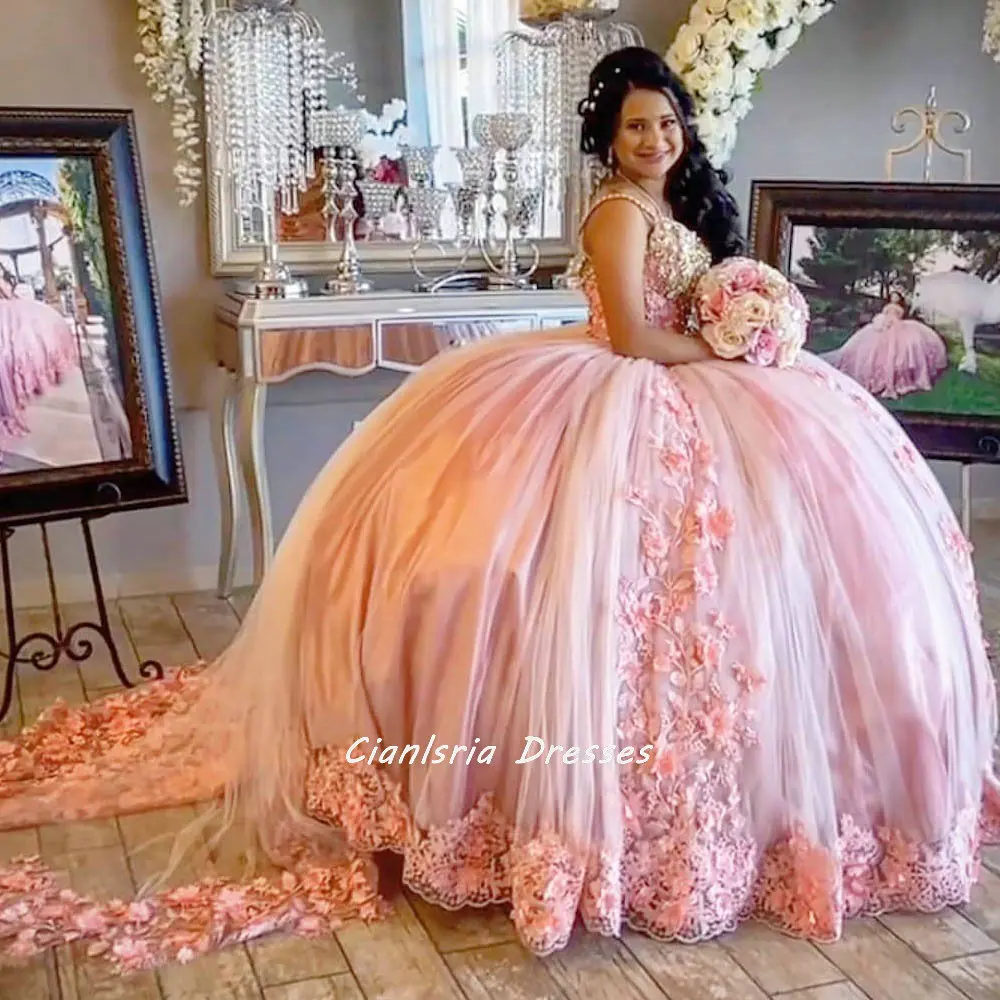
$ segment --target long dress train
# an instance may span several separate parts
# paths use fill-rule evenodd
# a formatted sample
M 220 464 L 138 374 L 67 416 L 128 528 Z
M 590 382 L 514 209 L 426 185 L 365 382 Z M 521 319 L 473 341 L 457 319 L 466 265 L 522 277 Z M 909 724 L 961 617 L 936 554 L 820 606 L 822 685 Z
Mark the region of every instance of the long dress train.
M 592 271 L 581 269 L 592 312 L 588 326 L 503 336 L 447 352 L 407 381 L 340 449 L 307 492 L 236 640 L 216 662 L 79 709 L 56 708 L 0 751 L 0 827 L 27 826 L 221 797 L 225 817 L 284 871 L 281 877 L 153 890 L 140 901 L 103 902 L 63 892 L 36 859 L 0 871 L 0 938 L 15 955 L 85 937 L 123 969 L 151 966 L 275 930 L 321 935 L 345 919 L 379 917 L 371 854 L 388 849 L 403 855 L 405 884 L 444 908 L 506 902 L 523 943 L 540 955 L 565 946 L 577 917 L 593 932 L 615 935 L 625 924 L 663 940 L 701 941 L 755 917 L 800 937 L 835 940 L 847 917 L 906 909 L 929 911 L 968 900 L 982 842 L 1000 840 L 1000 791 L 991 766 L 997 724 L 994 684 L 983 642 L 970 549 L 934 476 L 889 414 L 850 379 L 808 354 L 787 371 L 719 361 L 670 368 L 614 354 L 607 341 Z M 672 324 L 710 258 L 696 236 L 666 217 L 652 221 L 645 273 L 649 321 Z

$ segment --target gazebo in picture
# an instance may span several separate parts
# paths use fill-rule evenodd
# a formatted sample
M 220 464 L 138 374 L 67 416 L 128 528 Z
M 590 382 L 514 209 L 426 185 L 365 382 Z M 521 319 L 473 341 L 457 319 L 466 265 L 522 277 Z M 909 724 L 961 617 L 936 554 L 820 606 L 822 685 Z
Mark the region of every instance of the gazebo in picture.
M 88 161 L 72 159 L 59 160 L 59 189 L 43 174 L 20 168 L 0 172 L 0 385 L 8 387 L 0 399 L 0 451 L 10 472 L 40 466 L 77 464 L 63 447 L 57 455 L 49 443 L 62 438 L 52 423 L 69 403 L 90 419 L 75 422 L 73 453 L 83 462 L 120 460 L 131 455 L 130 433 L 123 405 L 117 341 L 113 333 L 103 246 L 88 239 L 91 181 Z M 59 402 L 45 411 L 45 399 L 59 395 Z M 11 460 L 23 451 L 21 464 Z

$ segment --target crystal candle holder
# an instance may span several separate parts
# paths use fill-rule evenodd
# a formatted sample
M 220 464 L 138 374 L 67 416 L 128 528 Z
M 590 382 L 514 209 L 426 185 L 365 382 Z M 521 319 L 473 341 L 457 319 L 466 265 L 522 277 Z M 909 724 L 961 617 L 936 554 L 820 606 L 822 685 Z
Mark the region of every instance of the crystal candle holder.
M 481 113 L 474 116 L 472 123 L 471 129 L 473 137 L 478 144 L 485 149 L 495 149 L 496 147 L 490 132 L 490 115 Z
M 488 116 L 488 131 L 494 145 L 508 154 L 515 152 L 524 147 L 530 141 L 533 129 L 533 120 L 529 114 L 520 112 L 500 112 Z
M 475 190 L 480 190 L 488 178 L 491 164 L 490 150 L 483 148 L 463 148 L 454 150 L 463 178 L 463 187 Z
M 448 199 L 448 194 L 446 190 L 428 187 L 418 187 L 410 190 L 409 195 L 411 212 L 417 228 L 421 235 L 426 239 L 432 238 L 439 228 L 441 216 Z
M 401 145 L 400 151 L 407 170 L 407 176 L 415 187 L 427 186 L 433 183 L 434 166 L 440 146 L 419 146 Z
M 325 148 L 345 148 L 356 151 L 365 133 L 365 119 L 362 111 L 339 107 L 318 113 L 314 116 L 312 133 L 315 146 Z
M 325 284 L 324 292 L 334 295 L 352 295 L 370 291 L 372 286 L 362 275 L 355 239 L 354 227 L 359 215 L 355 203 L 359 190 L 359 169 L 356 161 L 357 153 L 365 133 L 365 119 L 363 111 L 340 106 L 315 115 L 312 134 L 317 145 L 323 149 L 326 172 L 327 213 L 330 225 L 329 239 L 336 243 L 336 221 L 338 217 L 343 221 L 343 249 L 337 271 Z
M 364 201 L 364 214 L 375 223 L 380 223 L 392 209 L 399 190 L 398 184 L 387 182 L 364 179 L 356 184 Z

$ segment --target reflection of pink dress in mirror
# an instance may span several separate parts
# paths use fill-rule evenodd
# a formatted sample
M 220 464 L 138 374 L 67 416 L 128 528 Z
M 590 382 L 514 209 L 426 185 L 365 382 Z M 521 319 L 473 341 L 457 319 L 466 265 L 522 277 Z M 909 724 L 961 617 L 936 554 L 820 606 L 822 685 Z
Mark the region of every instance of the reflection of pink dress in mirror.
M 889 302 L 872 322 L 858 329 L 840 349 L 824 356 L 827 361 L 852 378 L 874 395 L 881 398 L 896 399 L 911 393 L 930 390 L 948 366 L 946 346 L 941 336 L 930 327 L 912 318 L 906 318 L 902 306 Z
M 225 791 L 243 832 L 288 869 L 284 877 L 230 885 L 207 881 L 124 907 L 61 892 L 56 878 L 32 861 L 0 872 L 1 929 L 22 953 L 83 935 L 126 968 L 183 958 L 276 929 L 314 935 L 377 909 L 368 854 L 385 849 L 404 855 L 404 882 L 444 907 L 506 902 L 522 940 L 538 954 L 564 947 L 578 914 L 593 932 L 615 935 L 626 924 L 658 938 L 690 941 L 717 936 L 752 915 L 800 937 L 835 939 L 847 917 L 903 909 L 933 910 L 967 900 L 982 840 L 1000 840 L 1000 798 L 991 768 L 996 712 L 969 549 L 935 477 L 888 413 L 852 381 L 809 355 L 787 371 L 722 361 L 668 368 L 611 351 L 591 270 L 580 271 L 593 311 L 588 326 L 507 335 L 447 352 L 409 379 L 339 450 L 305 496 L 237 638 L 215 664 L 84 708 L 61 708 L 0 750 L 0 826 L 15 827 L 186 803 Z M 680 318 L 693 282 L 711 263 L 698 238 L 673 221 L 653 218 L 645 272 L 648 320 L 664 326 Z

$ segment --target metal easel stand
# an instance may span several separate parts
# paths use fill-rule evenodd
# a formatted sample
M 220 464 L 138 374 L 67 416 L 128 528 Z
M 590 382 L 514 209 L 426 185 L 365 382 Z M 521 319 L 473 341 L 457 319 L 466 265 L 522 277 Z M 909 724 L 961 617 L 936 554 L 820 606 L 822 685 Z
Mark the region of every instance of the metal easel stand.
M 971 118 L 967 113 L 953 109 L 939 111 L 935 86 L 931 85 L 923 107 L 907 106 L 894 113 L 891 126 L 894 133 L 901 134 L 905 131 L 904 119 L 911 116 L 916 119 L 919 131 L 915 138 L 901 146 L 889 149 L 885 157 L 885 174 L 888 181 L 893 182 L 893 165 L 896 157 L 905 155 L 922 147 L 924 155 L 922 177 L 923 183 L 931 183 L 933 174 L 932 165 L 935 148 L 962 161 L 964 183 L 972 183 L 972 150 L 950 147 L 941 139 L 941 127 L 946 120 L 955 119 L 954 131 L 958 135 L 968 132 L 971 127 Z M 971 537 L 972 511 L 971 470 L 974 462 L 962 461 L 960 471 L 960 516 L 962 530 L 967 539 Z
M 0 724 L 4 721 L 13 704 L 16 669 L 20 666 L 30 666 L 41 671 L 53 670 L 64 656 L 74 663 L 82 663 L 93 655 L 96 646 L 91 635 L 102 641 L 108 649 L 115 674 L 125 688 L 136 687 L 124 670 L 111 628 L 91 531 L 91 517 L 84 517 L 80 520 L 97 613 L 98 622 L 80 621 L 66 629 L 63 622 L 55 579 L 46 521 L 16 526 L 0 523 L 0 574 L 2 578 L 7 644 L 6 654 L 0 649 L 0 664 L 5 664 L 0 711 Z M 49 594 L 55 621 L 55 633 L 37 631 L 18 636 L 9 541 L 19 527 L 38 527 L 41 535 Z M 149 659 L 138 666 L 139 676 L 144 680 L 163 679 L 165 669 L 158 663 Z

